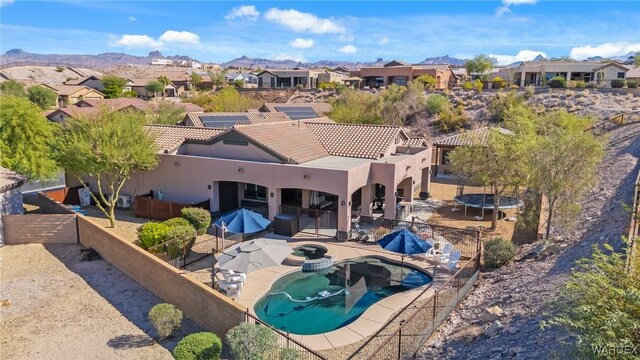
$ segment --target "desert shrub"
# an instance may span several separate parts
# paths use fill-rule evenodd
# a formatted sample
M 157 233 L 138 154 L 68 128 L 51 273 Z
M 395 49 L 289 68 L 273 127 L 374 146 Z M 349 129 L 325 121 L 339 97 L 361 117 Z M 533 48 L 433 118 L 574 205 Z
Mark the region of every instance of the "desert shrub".
M 252 108 L 259 108 L 263 103 L 263 101 L 242 95 L 235 87 L 228 86 L 212 94 L 201 94 L 185 99 L 185 101 L 193 103 L 204 108 L 206 112 L 244 112 Z
M 597 350 L 618 349 L 633 349 L 640 341 L 639 325 L 640 319 L 640 277 L 637 271 L 628 271 L 626 267 L 626 259 L 628 255 L 628 246 L 623 246 L 621 251 L 615 250 L 609 244 L 604 244 L 602 249 L 595 245 L 592 257 L 579 260 L 568 281 L 560 288 L 558 300 L 553 302 L 553 307 L 558 310 L 557 315 L 550 320 L 543 323 L 543 327 L 560 326 L 568 330 L 575 338 L 573 342 L 580 355 L 575 358 L 596 359 L 638 359 L 638 352 L 630 351 L 617 353 L 607 352 L 598 353 Z
M 611 81 L 611 88 L 623 88 L 625 85 L 625 80 L 623 79 L 614 79 L 612 80 Z
M 164 242 L 167 236 L 167 232 L 171 229 L 166 225 L 162 223 L 151 222 L 147 222 L 141 226 L 138 230 L 138 237 L 139 243 L 142 248 L 147 249 L 156 245 Z
M 496 76 L 496 77 L 492 79 L 492 87 L 495 89 L 502 89 L 506 87 L 506 81 L 500 77 Z
M 586 85 L 585 81 L 579 80 L 575 82 L 575 87 L 578 88 L 585 88 L 586 86 Z
M 488 110 L 490 111 L 492 120 L 497 122 L 501 122 L 505 120 L 506 115 L 509 110 L 520 105 L 524 104 L 525 100 L 524 96 L 522 96 L 513 91 L 511 91 L 505 94 L 501 93 L 497 93 L 496 96 L 491 99 L 488 105 Z
M 496 269 L 508 264 L 514 257 L 516 248 L 512 242 L 499 237 L 497 237 L 487 241 L 484 245 L 483 258 L 484 264 L 487 268 Z
M 163 224 L 171 228 L 178 226 L 192 226 L 190 222 L 186 219 L 181 217 L 175 217 L 177 218 L 172 218 L 167 220 L 162 223 Z
M 462 86 L 463 89 L 466 90 L 472 90 L 474 89 L 474 85 L 473 83 L 469 81 L 465 81 Z
M 458 106 L 456 109 L 444 108 L 439 114 L 439 119 L 434 123 L 441 131 L 445 132 L 449 132 L 457 130 L 463 127 L 467 124 L 467 119 L 462 106 Z
M 235 87 L 240 89 L 245 87 L 245 81 L 243 80 L 236 80 L 235 79 L 234 84 Z
M 474 81 L 473 86 L 477 93 L 478 92 L 482 92 L 484 85 L 482 81 L 478 79 Z
M 9 96 L 26 97 L 26 91 L 24 85 L 20 82 L 16 80 L 7 80 L 0 83 L 0 92 L 2 95 Z
M 376 109 L 377 105 L 377 98 L 374 94 L 348 89 L 342 90 L 338 87 L 339 96 L 329 100 L 329 102 L 334 108 L 328 115 L 331 119 L 339 123 L 377 124 L 382 123 L 382 118 Z
M 191 208 L 183 208 L 181 211 L 181 217 L 187 220 L 196 230 L 199 235 L 204 234 L 211 223 L 211 213 L 206 209 L 190 207 Z
M 638 86 L 638 82 L 634 80 L 628 80 L 627 83 L 627 87 L 630 88 L 637 88 Z
M 29 100 L 40 107 L 41 109 L 46 110 L 53 106 L 57 104 L 58 95 L 55 91 L 48 88 L 43 87 L 39 86 L 32 86 L 27 89 L 27 96 Z
M 566 86 L 566 80 L 564 77 L 558 76 L 551 79 L 547 82 L 547 85 L 552 88 L 565 88 Z
M 301 84 L 298 84 L 294 87 L 297 89 L 302 89 L 305 87 Z
M 444 96 L 440 94 L 432 94 L 426 98 L 426 109 L 429 114 L 433 116 L 440 113 L 444 109 L 449 107 L 449 100 Z
M 177 360 L 216 360 L 220 359 L 222 348 L 222 343 L 220 338 L 216 335 L 210 332 L 200 332 L 191 334 L 183 338 L 176 346 L 173 351 L 173 357 Z
M 436 88 L 437 84 L 437 79 L 430 75 L 425 74 L 418 76 L 415 80 L 423 85 L 425 89 L 432 89 Z
M 520 88 L 520 86 L 515 84 L 512 84 L 507 88 L 511 89 L 516 90 Z
M 528 99 L 535 95 L 535 86 L 531 85 L 529 85 L 525 87 L 524 94 L 525 99 Z
M 296 350 L 292 348 L 285 348 L 283 349 L 282 349 L 279 356 L 279 360 L 297 360 L 301 358 L 300 353 Z
M 182 312 L 172 304 L 162 303 L 154 306 L 149 310 L 148 316 L 150 321 L 156 330 L 160 341 L 169 337 L 180 328 L 183 316 Z
M 134 98 L 138 97 L 138 93 L 136 91 L 130 90 L 122 93 L 122 96 L 125 97 L 130 98 Z
M 170 259 L 174 259 L 183 255 L 183 251 L 189 251 L 194 244 L 197 234 L 193 226 L 190 225 L 186 226 L 178 226 L 170 228 L 169 229 L 166 234 L 166 252 Z
M 325 90 L 329 90 L 336 89 L 336 88 L 338 84 L 335 82 L 323 82 L 318 85 L 319 90 L 320 89 Z
M 62 72 L 66 69 L 64 67 L 58 66 L 55 68 L 56 73 L 57 72 Z
M 590 89 L 596 88 L 596 85 L 593 83 L 587 83 L 585 87 L 585 88 Z
M 260 360 L 266 358 L 268 353 L 274 350 L 277 346 L 277 337 L 274 331 L 266 327 L 247 323 L 243 323 L 231 329 L 225 336 L 233 354 L 236 359 L 251 360 Z

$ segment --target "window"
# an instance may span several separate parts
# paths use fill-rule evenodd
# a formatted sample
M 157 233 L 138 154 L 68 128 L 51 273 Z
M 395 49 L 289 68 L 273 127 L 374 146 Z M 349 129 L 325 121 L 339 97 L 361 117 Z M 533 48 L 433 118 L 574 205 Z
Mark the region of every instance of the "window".
M 244 184 L 244 197 L 245 199 L 266 201 L 267 197 L 267 188 L 265 187 L 253 184 Z
M 625 73 L 623 72 L 618 72 L 617 74 L 617 78 L 620 79 L 624 79 L 625 75 Z

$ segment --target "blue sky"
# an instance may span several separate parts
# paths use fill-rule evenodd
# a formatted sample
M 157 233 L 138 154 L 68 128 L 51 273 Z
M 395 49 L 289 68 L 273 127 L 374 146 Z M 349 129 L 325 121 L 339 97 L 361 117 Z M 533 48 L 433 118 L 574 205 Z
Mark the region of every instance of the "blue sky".
M 307 61 L 324 60 L 372 61 L 379 58 L 418 62 L 427 57 L 446 55 L 465 58 L 481 53 L 496 55 L 501 63 L 530 59 L 541 53 L 549 57 L 568 55 L 580 60 L 590 56 L 613 56 L 640 50 L 640 1 L 559 1 L 525 0 L 469 1 L 242 1 L 180 1 L 44 1 L 0 0 L 0 52 L 15 48 L 38 53 L 90 54 L 116 51 L 145 56 L 151 50 L 160 50 L 164 55 L 185 54 L 202 61 L 221 62 L 240 56 Z

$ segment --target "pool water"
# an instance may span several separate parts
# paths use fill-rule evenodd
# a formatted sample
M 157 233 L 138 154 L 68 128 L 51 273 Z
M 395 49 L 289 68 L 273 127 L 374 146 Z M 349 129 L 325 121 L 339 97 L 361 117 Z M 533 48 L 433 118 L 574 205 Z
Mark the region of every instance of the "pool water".
M 327 249 L 321 247 L 309 245 L 305 245 L 298 247 L 294 248 L 292 255 L 300 257 L 304 257 L 305 259 L 312 260 L 319 259 L 323 257 L 327 253 Z
M 274 283 L 268 293 L 256 303 L 254 310 L 257 316 L 262 320 L 278 329 L 295 334 L 308 335 L 324 333 L 341 328 L 353 322 L 373 304 L 389 296 L 430 283 L 432 279 L 429 275 L 412 267 L 404 266 L 373 257 L 364 257 L 338 263 L 326 270 L 318 272 L 305 272 L 299 271 L 286 275 Z

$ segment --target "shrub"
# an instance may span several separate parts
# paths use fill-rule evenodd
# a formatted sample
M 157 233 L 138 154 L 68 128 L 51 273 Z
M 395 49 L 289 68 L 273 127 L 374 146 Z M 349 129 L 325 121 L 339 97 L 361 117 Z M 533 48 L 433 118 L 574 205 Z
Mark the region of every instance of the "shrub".
M 478 92 L 482 92 L 484 85 L 482 81 L 478 79 L 474 81 L 473 86 L 477 93 Z
M 488 110 L 490 111 L 492 120 L 498 122 L 504 121 L 509 110 L 520 105 L 524 104 L 525 100 L 524 96 L 518 95 L 515 91 L 511 91 L 505 94 L 501 93 L 497 93 L 496 96 L 491 99 L 488 105 Z
M 579 80 L 575 82 L 575 87 L 578 88 L 585 88 L 586 86 L 586 85 L 585 81 L 583 81 Z
M 195 242 L 197 234 L 195 229 L 190 225 L 186 226 L 178 226 L 170 228 L 169 229 L 166 234 L 166 243 L 167 241 L 166 252 L 170 259 L 174 259 L 183 255 L 183 251 L 189 251 Z
M 57 72 L 62 72 L 66 69 L 64 67 L 58 66 L 55 68 L 56 73 Z
M 138 97 L 138 93 L 136 91 L 130 90 L 128 91 L 124 91 L 122 95 L 123 97 L 134 98 Z
M 611 80 L 611 88 L 623 88 L 625 85 L 625 80 L 623 79 L 613 79 L 615 80 Z
M 535 86 L 531 85 L 529 85 L 525 87 L 524 94 L 525 99 L 528 99 L 535 95 Z
M 502 89 L 506 87 L 506 81 L 500 77 L 496 76 L 496 77 L 492 79 L 492 87 L 495 89 Z
M 338 84 L 335 82 L 323 82 L 318 85 L 319 90 L 320 89 L 325 90 L 329 90 L 336 89 L 336 88 Z
M 596 85 L 593 83 L 587 83 L 585 87 L 585 88 L 590 89 L 596 88 Z
M 243 80 L 236 80 L 235 79 L 234 84 L 235 87 L 240 89 L 245 87 L 245 81 Z
M 634 80 L 628 80 L 627 83 L 627 87 L 630 88 L 637 88 L 638 86 L 638 82 Z
M 440 113 L 444 109 L 449 108 L 449 100 L 444 96 L 440 94 L 433 94 L 428 96 L 426 100 L 426 109 L 429 114 L 433 116 Z
M 206 209 L 190 207 L 191 208 L 183 208 L 181 211 L 181 217 L 187 220 L 196 230 L 199 235 L 204 234 L 211 223 L 211 213 Z
M 184 337 L 176 346 L 173 351 L 173 355 L 176 360 L 216 360 L 220 359 L 222 348 L 222 343 L 220 338 L 216 335 L 210 332 L 199 332 Z
M 162 303 L 156 305 L 151 308 L 148 314 L 149 319 L 158 334 L 159 340 L 163 340 L 169 337 L 180 328 L 183 316 L 181 311 L 172 304 Z
M 436 88 L 437 84 L 437 79 L 430 75 L 425 74 L 418 76 L 415 80 L 423 85 L 425 89 L 431 89 Z
M 156 245 L 164 242 L 166 238 L 169 227 L 165 224 L 153 222 L 149 222 L 142 225 L 138 230 L 138 237 L 139 243 L 142 248 L 147 249 Z
M 511 241 L 498 237 L 487 241 L 484 245 L 483 258 L 484 264 L 487 268 L 496 269 L 508 264 L 515 256 L 515 246 Z
M 462 106 L 459 106 L 454 110 L 446 108 L 439 113 L 439 120 L 435 123 L 441 131 L 446 132 L 454 131 L 459 129 L 465 126 L 467 122 L 466 116 Z
M 547 82 L 547 85 L 552 88 L 565 88 L 566 86 L 566 80 L 564 77 L 558 76 L 551 79 Z
M 469 81 L 465 81 L 462 86 L 463 89 L 466 90 L 472 90 L 474 89 L 474 85 L 473 83 Z
M 37 86 L 32 86 L 27 89 L 27 95 L 30 101 L 39 106 L 41 109 L 46 110 L 53 106 L 57 104 L 58 95 L 55 91 L 48 88 Z
M 172 218 L 167 220 L 162 223 L 170 228 L 176 227 L 179 226 L 192 226 L 190 222 L 184 218 L 180 217 L 175 217 L 177 218 Z
M 266 327 L 247 323 L 243 323 L 231 329 L 231 330 L 225 335 L 235 359 L 252 360 L 260 360 L 266 358 L 268 353 L 274 350 L 277 346 L 277 337 L 274 331 Z
M 279 358 L 281 360 L 297 360 L 301 358 L 300 353 L 296 350 L 292 348 L 285 348 L 281 350 Z

